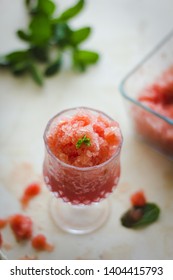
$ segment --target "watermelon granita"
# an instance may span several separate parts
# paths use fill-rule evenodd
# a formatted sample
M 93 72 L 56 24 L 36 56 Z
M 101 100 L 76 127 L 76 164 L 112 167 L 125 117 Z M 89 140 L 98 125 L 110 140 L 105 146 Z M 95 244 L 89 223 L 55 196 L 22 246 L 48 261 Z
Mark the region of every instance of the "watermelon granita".
M 93 202 L 98 202 L 101 198 L 105 198 L 107 194 L 112 192 L 113 188 L 117 185 L 120 175 L 120 160 L 119 160 L 122 141 L 122 135 L 118 123 L 113 120 L 101 112 L 81 107 L 83 108 L 70 109 L 62 112 L 50 120 L 45 131 L 44 138 L 46 149 L 46 153 L 44 163 L 44 178 L 47 185 L 50 189 L 57 197 L 61 197 L 65 201 L 74 204 L 89 204 Z
M 154 114 L 145 109 L 136 106 L 132 109 L 132 113 L 134 120 L 135 128 L 139 135 L 141 135 L 145 140 L 164 152 L 171 157 L 173 156 L 173 66 L 166 71 L 152 84 L 142 90 L 139 95 L 138 101 L 151 110 L 157 114 Z

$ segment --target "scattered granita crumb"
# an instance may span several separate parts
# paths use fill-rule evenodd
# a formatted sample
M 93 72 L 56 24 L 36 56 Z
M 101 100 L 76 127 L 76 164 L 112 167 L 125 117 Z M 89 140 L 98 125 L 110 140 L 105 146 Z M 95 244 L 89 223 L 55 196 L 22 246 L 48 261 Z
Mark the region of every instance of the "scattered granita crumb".
M 0 249 L 2 246 L 2 235 L 0 231 Z
M 26 256 L 22 256 L 22 257 L 18 259 L 21 260 L 36 260 L 39 258 L 36 256 L 32 256 L 24 255 Z
M 130 199 L 133 206 L 137 206 L 140 207 L 145 205 L 146 203 L 146 198 L 144 192 L 141 190 L 142 191 L 138 191 L 131 195 Z
M 133 222 L 137 222 L 138 221 L 142 218 L 143 214 L 143 209 L 139 208 L 132 208 L 129 212 L 129 217 Z
M 23 207 L 24 208 L 28 206 L 28 204 L 32 198 L 33 198 L 39 194 L 41 190 L 41 188 L 40 184 L 36 183 L 32 183 L 28 185 L 25 190 L 20 200 Z
M 34 238 L 33 236 L 32 243 L 32 247 L 37 250 L 39 251 L 43 251 L 44 250 L 49 252 L 53 251 L 54 247 L 53 245 L 48 243 L 46 238 L 43 234 L 40 234 L 36 235 Z
M 11 216 L 9 219 L 10 226 L 14 234 L 17 241 L 20 241 L 30 239 L 32 235 L 32 221 L 30 217 L 19 214 L 18 214 Z
M 0 229 L 2 229 L 7 225 L 8 221 L 8 219 L 0 219 Z

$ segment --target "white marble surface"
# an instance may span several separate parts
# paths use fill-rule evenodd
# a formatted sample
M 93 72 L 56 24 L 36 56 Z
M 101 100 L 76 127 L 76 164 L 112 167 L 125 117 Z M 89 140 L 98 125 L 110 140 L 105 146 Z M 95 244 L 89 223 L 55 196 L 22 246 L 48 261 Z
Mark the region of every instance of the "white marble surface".
M 77 74 L 70 71 L 65 71 L 59 75 L 46 81 L 44 87 L 40 90 L 29 78 L 17 79 L 7 73 L 0 71 L 0 218 L 19 212 L 24 213 L 19 204 L 19 199 L 25 186 L 30 182 L 35 180 L 42 180 L 42 165 L 44 153 L 44 148 L 42 136 L 47 121 L 55 114 L 63 109 L 76 106 L 87 106 L 102 110 L 120 122 L 124 137 L 124 142 L 121 160 L 122 170 L 121 179 L 116 192 L 111 196 L 110 201 L 112 208 L 111 215 L 104 227 L 91 234 L 80 236 L 76 236 L 65 233 L 55 227 L 49 213 L 50 194 L 44 186 L 40 196 L 31 202 L 25 213 L 34 219 L 34 234 L 42 232 L 48 237 L 49 241 L 55 244 L 55 250 L 51 253 L 35 253 L 29 243 L 22 245 L 16 243 L 9 227 L 1 230 L 5 244 L 3 250 L 9 259 L 18 259 L 25 255 L 36 256 L 40 259 L 173 259 L 173 221 L 172 217 L 173 209 L 173 163 L 155 152 L 148 147 L 134 139 L 121 97 L 118 91 L 118 86 L 121 79 L 172 27 L 173 23 L 172 13 L 173 7 L 173 0 L 94 0 L 87 0 L 86 8 L 81 15 L 72 22 L 75 27 L 83 25 L 92 25 L 94 29 L 92 36 L 85 45 L 89 48 L 98 50 L 101 54 L 101 59 L 97 66 L 90 68 L 86 74 Z M 120 216 L 129 206 L 129 197 L 134 191 L 143 188 L 149 201 L 157 202 L 161 209 L 161 214 L 158 222 L 145 229 L 136 231 L 123 228 L 120 224 Z M 15 36 L 14 31 L 27 23 L 22 0 L 1 0 L 0 17 L 0 53 L 4 53 L 18 47 L 22 46 Z M 75 1 L 61 1 L 60 9 Z

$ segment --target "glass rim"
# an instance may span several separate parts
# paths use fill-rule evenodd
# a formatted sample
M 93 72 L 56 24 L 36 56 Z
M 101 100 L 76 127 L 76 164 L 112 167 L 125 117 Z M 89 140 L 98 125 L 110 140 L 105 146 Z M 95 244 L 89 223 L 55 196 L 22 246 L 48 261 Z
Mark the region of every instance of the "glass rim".
M 52 151 L 50 149 L 47 143 L 47 139 L 46 135 L 53 121 L 59 116 L 67 112 L 74 110 L 80 109 L 89 110 L 93 112 L 99 113 L 103 115 L 109 119 L 109 120 L 116 121 L 113 119 L 105 113 L 102 112 L 102 111 L 83 106 L 78 106 L 80 107 L 75 107 L 66 109 L 61 111 L 52 117 L 48 122 L 45 129 L 43 136 L 43 138 L 47 152 L 58 162 L 65 167 L 69 167 L 68 168 L 77 170 L 82 171 L 87 171 L 97 169 L 102 167 L 110 162 L 115 158 L 119 156 L 121 149 L 123 141 L 123 138 L 122 133 L 120 128 L 121 140 L 121 141 L 116 152 L 107 160 L 100 164 L 92 166 L 86 167 L 80 167 L 72 165 L 69 164 L 64 162 L 54 155 Z
M 134 98 L 130 97 L 125 89 L 126 82 L 128 81 L 128 77 L 129 79 L 141 66 L 143 64 L 149 60 L 168 40 L 173 36 L 173 30 L 171 30 L 160 42 L 160 43 L 155 46 L 137 65 L 129 71 L 126 75 L 122 80 L 119 86 L 119 90 L 123 97 L 124 97 L 129 101 L 130 101 L 136 105 L 146 110 L 152 114 L 158 117 L 166 122 L 171 125 L 173 125 L 173 119 L 170 118 L 160 114 L 161 113 L 158 113 L 146 105 Z

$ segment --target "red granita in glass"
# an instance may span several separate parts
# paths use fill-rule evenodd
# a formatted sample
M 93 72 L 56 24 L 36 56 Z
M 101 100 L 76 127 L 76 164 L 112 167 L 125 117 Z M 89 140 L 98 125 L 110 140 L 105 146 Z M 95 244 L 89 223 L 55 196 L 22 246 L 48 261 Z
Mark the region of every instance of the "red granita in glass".
M 50 189 L 57 197 L 61 197 L 65 201 L 74 204 L 83 204 L 87 205 L 96 202 L 105 197 L 112 192 L 114 187 L 116 187 L 120 176 L 120 153 L 122 141 L 122 136 L 118 123 L 106 115 L 101 112 L 86 108 L 78 108 L 64 111 L 57 115 L 49 122 L 45 132 L 44 137 L 46 148 L 46 152 L 43 169 L 45 182 Z

